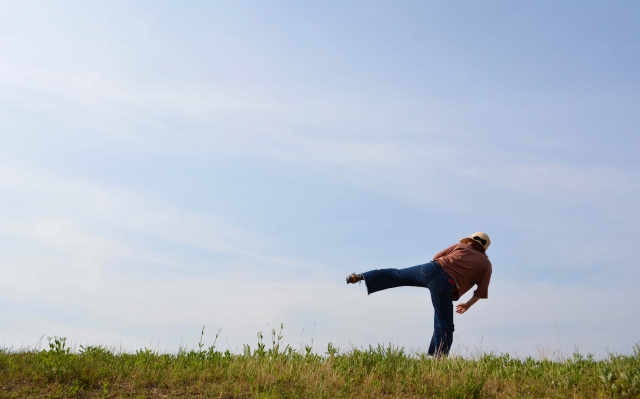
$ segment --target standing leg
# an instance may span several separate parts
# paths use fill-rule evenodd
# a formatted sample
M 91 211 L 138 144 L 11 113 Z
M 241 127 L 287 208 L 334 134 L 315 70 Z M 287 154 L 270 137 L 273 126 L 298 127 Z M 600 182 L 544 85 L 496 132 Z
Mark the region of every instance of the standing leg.
M 428 287 L 435 275 L 438 271 L 433 261 L 427 264 L 401 269 L 382 269 L 374 270 L 363 273 L 368 292 L 369 294 L 386 289 L 404 286 Z
M 432 336 L 428 350 L 428 354 L 434 356 L 435 356 L 436 348 L 436 342 L 435 329 L 434 332 L 432 335 Z
M 432 356 L 447 356 L 451 347 L 453 340 L 454 325 L 453 320 L 453 306 L 452 299 L 453 285 L 449 283 L 449 276 L 445 273 L 434 281 L 430 288 L 431 296 L 434 309 L 434 331 L 428 352 Z

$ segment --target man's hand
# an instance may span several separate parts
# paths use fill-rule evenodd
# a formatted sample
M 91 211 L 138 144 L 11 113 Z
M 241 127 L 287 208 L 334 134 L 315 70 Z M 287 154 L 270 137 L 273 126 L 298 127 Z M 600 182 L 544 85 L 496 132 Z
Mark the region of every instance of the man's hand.
M 467 309 L 468 311 L 469 306 L 465 303 L 461 303 L 463 304 L 458 304 L 456 307 L 456 311 L 458 314 L 462 314 L 466 312 Z
M 477 302 L 480 298 L 474 296 L 466 303 L 462 303 L 457 305 L 456 307 L 456 311 L 458 314 L 462 314 L 466 312 L 471 306 Z

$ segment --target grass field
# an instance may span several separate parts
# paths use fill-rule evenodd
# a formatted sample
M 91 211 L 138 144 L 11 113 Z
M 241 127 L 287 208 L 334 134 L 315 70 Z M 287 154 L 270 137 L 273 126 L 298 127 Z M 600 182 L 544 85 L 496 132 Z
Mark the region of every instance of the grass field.
M 469 358 L 451 356 L 446 359 L 435 359 L 426 355 L 406 353 L 402 348 L 381 346 L 340 351 L 330 344 L 323 355 L 315 354 L 309 346 L 298 351 L 281 344 L 281 336 L 273 330 L 270 345 L 264 344 L 260 333 L 256 347 L 245 346 L 242 355 L 218 350 L 213 346 L 206 349 L 202 343 L 195 350 L 181 350 L 175 354 L 159 353 L 146 349 L 132 353 L 120 352 L 97 346 L 81 347 L 76 351 L 70 350 L 64 338 L 52 337 L 46 350 L 0 350 L 0 398 L 158 398 L 181 397 L 214 398 L 514 398 L 640 398 L 640 346 L 636 345 L 631 356 L 613 355 L 600 360 L 575 354 L 563 360 L 516 358 L 506 355 L 484 354 Z

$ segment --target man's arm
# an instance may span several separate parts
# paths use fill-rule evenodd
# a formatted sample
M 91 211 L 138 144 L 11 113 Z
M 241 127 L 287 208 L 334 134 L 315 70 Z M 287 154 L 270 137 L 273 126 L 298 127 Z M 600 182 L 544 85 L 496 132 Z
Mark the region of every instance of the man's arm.
M 456 307 L 456 311 L 458 314 L 462 314 L 466 312 L 467 310 L 481 298 L 474 296 L 473 296 L 470 300 L 465 303 L 459 304 Z

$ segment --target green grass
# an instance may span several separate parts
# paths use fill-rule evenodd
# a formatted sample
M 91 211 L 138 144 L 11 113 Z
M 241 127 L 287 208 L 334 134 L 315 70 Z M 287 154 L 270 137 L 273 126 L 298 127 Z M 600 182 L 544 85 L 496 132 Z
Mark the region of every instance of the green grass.
M 49 348 L 45 350 L 0 350 L 0 398 L 50 397 L 55 398 L 144 398 L 177 397 L 221 398 L 521 398 L 640 398 L 640 346 L 636 345 L 632 356 L 614 355 L 600 360 L 575 354 L 561 361 L 527 358 L 514 358 L 507 355 L 484 354 L 471 358 L 453 357 L 436 359 L 420 354 L 408 354 L 401 347 L 381 346 L 341 351 L 329 344 L 324 355 L 314 354 L 309 346 L 299 351 L 281 344 L 281 335 L 273 331 L 270 349 L 262 341 L 261 333 L 256 348 L 245 346 L 242 354 L 218 351 L 215 346 L 206 348 L 201 343 L 197 349 L 170 354 L 144 349 L 133 353 L 119 352 L 100 346 L 81 346 L 77 352 L 72 352 L 63 338 L 49 338 Z

